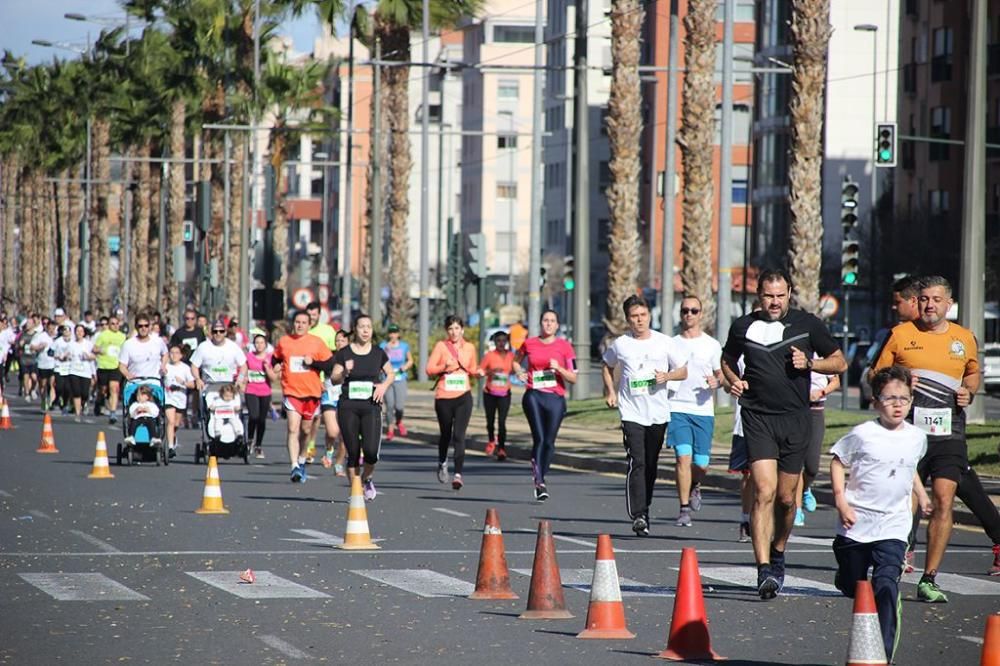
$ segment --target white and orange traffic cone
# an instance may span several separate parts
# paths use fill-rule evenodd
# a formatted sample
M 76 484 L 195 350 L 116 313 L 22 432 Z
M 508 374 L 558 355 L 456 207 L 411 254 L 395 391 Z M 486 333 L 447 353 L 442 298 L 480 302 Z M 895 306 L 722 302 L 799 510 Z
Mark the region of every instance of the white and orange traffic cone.
M 55 442 L 51 418 L 50 414 L 45 414 L 43 422 L 42 438 L 39 447 L 36 451 L 37 453 L 52 454 L 60 453 L 56 447 Z
M 338 548 L 350 550 L 369 550 L 380 549 L 380 547 L 372 541 L 370 534 L 365 503 L 360 475 L 354 473 L 351 483 L 351 490 L 344 541 Z
M 110 470 L 104 432 L 102 431 L 98 433 L 95 456 L 93 464 L 92 471 L 87 478 L 94 479 L 109 479 L 114 477 Z
M 991 614 L 987 619 L 982 652 L 980 666 L 1000 666 L 1000 614 Z
M 866 580 L 857 581 L 853 610 L 853 621 L 849 639 L 849 645 L 846 666 L 871 666 L 886 665 L 888 662 L 875 603 L 873 589 L 870 581 Z
M 217 457 L 211 456 L 208 462 L 208 466 L 203 495 L 203 499 L 201 507 L 195 510 L 195 513 L 202 514 L 229 514 L 229 510 L 224 507 L 221 491 L 221 484 L 217 464 Z
M 4 400 L 0 406 L 0 430 L 8 430 L 12 428 L 12 425 L 8 403 Z
M 469 599 L 516 599 L 519 597 L 511 590 L 509 571 L 505 555 L 502 532 L 498 515 L 496 509 L 490 508 L 487 512 L 483 535 L 475 589 Z
M 576 637 L 588 639 L 631 639 L 636 636 L 627 629 L 618 575 L 611 538 L 606 533 L 598 536 L 594 573 L 591 586 L 591 594 L 585 629 Z

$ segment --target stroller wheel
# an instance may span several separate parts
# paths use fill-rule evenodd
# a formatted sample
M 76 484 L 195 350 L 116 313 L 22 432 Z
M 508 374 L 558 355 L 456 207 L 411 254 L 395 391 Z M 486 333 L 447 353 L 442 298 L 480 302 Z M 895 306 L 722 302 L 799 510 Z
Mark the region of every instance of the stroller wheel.
M 122 442 L 118 442 L 116 449 L 116 463 L 119 467 L 122 465 L 123 449 Z

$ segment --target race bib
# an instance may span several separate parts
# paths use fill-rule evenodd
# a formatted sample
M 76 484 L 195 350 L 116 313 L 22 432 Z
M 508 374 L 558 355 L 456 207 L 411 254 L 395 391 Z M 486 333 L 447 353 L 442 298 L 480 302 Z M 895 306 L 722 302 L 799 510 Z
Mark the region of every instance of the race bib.
M 556 388 L 557 384 L 555 370 L 551 369 L 544 370 L 536 370 L 531 373 L 532 388 L 537 389 L 543 389 Z
M 197 348 L 198 344 L 197 338 L 187 338 L 182 341 L 184 345 L 188 347 L 189 349 L 193 351 Z
M 407 377 L 407 371 L 399 370 L 395 372 L 394 378 L 394 382 L 401 382 L 406 381 Z
M 508 381 L 509 377 L 507 373 L 496 372 L 491 375 L 490 382 L 490 387 L 497 389 L 506 389 L 508 385 Z
M 463 372 L 446 373 L 444 380 L 445 390 L 456 392 L 463 392 L 469 389 L 468 375 Z
M 229 407 L 220 408 L 216 409 L 216 415 L 222 417 L 230 417 L 234 416 L 234 410 Z
M 211 374 L 215 377 L 224 378 L 229 378 L 233 373 L 232 367 L 227 366 L 215 366 L 210 369 Z
M 249 370 L 248 373 L 248 381 L 251 383 L 262 383 L 266 381 L 266 375 L 264 371 Z
M 950 436 L 952 433 L 952 410 L 949 408 L 933 408 L 915 407 L 913 420 L 915 425 L 929 435 L 940 436 Z
M 630 377 L 628 380 L 628 387 L 631 395 L 648 395 L 655 385 L 655 373 L 649 373 Z
M 117 346 L 109 345 L 106 349 L 105 354 L 106 356 L 118 358 L 120 352 L 120 348 Z
M 374 383 L 370 381 L 351 381 L 348 385 L 348 398 L 354 400 L 368 400 L 372 397 L 374 389 Z
M 84 361 L 73 361 L 69 366 L 70 373 L 75 374 L 85 373 L 89 373 L 89 364 Z
M 294 373 L 302 373 L 307 371 L 304 361 L 305 357 L 301 356 L 291 356 L 288 363 L 289 372 Z

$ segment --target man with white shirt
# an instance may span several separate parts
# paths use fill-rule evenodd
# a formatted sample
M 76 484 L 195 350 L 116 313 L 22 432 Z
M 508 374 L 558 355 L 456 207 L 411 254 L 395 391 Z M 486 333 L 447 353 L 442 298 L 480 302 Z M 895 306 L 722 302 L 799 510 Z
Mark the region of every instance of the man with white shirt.
M 6 315 L 0 315 L 0 389 L 6 391 L 6 380 L 8 361 L 10 355 L 17 337 L 17 333 L 13 323 L 13 315 L 9 321 Z
M 610 407 L 619 409 L 628 469 L 626 480 L 626 506 L 635 533 L 640 536 L 649 536 L 649 507 L 657 474 L 658 459 L 671 415 L 667 386 L 668 381 L 684 380 L 689 374 L 683 359 L 671 337 L 650 329 L 650 313 L 648 304 L 639 296 L 632 296 L 625 300 L 623 307 L 629 329 L 627 333 L 617 338 L 606 350 L 603 357 L 602 373 L 606 403 Z M 616 372 L 618 377 L 617 389 L 614 382 Z
M 246 367 L 246 358 L 244 353 L 236 343 L 226 337 L 226 324 L 220 320 L 213 323 L 210 330 L 211 338 L 198 345 L 190 360 L 197 387 L 200 391 L 206 383 L 217 382 L 238 382 L 241 386 L 245 383 Z
M 160 377 L 166 365 L 168 351 L 166 345 L 161 337 L 150 335 L 150 318 L 145 315 L 138 315 L 135 321 L 136 336 L 125 341 L 119 353 L 119 370 L 126 381 L 134 378 L 149 377 Z
M 677 484 L 680 507 L 676 526 L 691 527 L 691 512 L 700 510 L 702 502 L 700 484 L 708 469 L 714 428 L 714 393 L 722 381 L 721 362 L 722 349 L 719 342 L 702 331 L 703 308 L 699 298 L 688 295 L 683 298 L 680 307 L 682 332 L 672 339 L 682 355 L 687 359 L 687 378 L 675 385 L 670 397 L 671 422 L 666 444 L 674 449 L 677 461 Z
M 40 396 L 42 412 L 47 411 L 54 400 L 54 381 L 56 361 L 55 352 L 52 346 L 57 334 L 56 321 L 46 320 L 43 329 L 31 338 L 30 347 L 31 352 L 36 355 L 39 386 L 38 392 Z

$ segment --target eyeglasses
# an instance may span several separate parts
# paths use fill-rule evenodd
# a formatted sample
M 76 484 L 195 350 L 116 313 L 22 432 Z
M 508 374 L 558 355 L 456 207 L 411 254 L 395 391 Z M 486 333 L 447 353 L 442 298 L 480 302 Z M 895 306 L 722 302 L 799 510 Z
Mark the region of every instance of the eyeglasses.
M 679 312 L 683 315 L 690 314 L 696 315 L 701 312 L 701 308 L 681 308 Z
M 137 323 L 136 326 L 137 329 L 148 329 L 151 325 L 147 323 Z
M 879 396 L 878 399 L 882 403 L 890 405 L 905 405 L 912 402 L 912 396 Z
M 222 329 L 213 329 L 212 331 L 213 335 L 215 333 L 219 333 L 224 334 L 226 330 Z
M 192 316 L 186 316 L 184 317 L 185 321 L 195 321 L 196 318 Z

